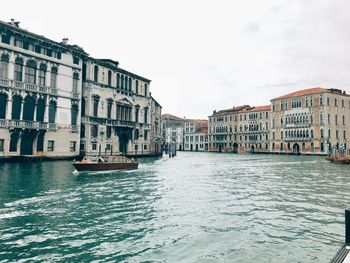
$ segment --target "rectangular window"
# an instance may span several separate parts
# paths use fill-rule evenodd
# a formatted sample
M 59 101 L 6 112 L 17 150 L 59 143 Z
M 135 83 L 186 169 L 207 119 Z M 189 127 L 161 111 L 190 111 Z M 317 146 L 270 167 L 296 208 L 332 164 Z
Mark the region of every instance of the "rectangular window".
M 23 47 L 23 44 L 20 40 L 16 39 L 15 40 L 15 46 L 21 48 Z
M 0 152 L 3 152 L 4 150 L 4 139 L 0 139 Z
M 45 86 L 46 78 L 46 71 L 44 70 L 39 70 L 39 85 L 43 87 Z
M 328 137 L 330 140 L 331 136 L 331 130 L 329 128 L 328 133 Z
M 144 140 L 148 140 L 148 131 L 146 130 L 144 130 Z
M 148 93 L 148 85 L 149 84 L 145 83 L 144 90 L 144 96 L 146 97 Z
M 79 61 L 79 57 L 73 56 L 73 63 L 79 65 L 80 59 Z
M 35 46 L 35 52 L 40 54 L 41 52 L 41 47 L 39 46 Z
M 51 75 L 50 86 L 52 89 L 56 89 L 57 87 L 57 73 L 55 72 L 51 72 Z
M 346 131 L 344 130 L 343 133 L 343 137 L 345 141 L 346 138 Z
M 15 77 L 14 75 L 16 81 L 22 81 L 23 79 L 23 65 L 19 64 L 15 64 L 15 72 L 14 70 L 15 75 Z
M 144 109 L 144 124 L 147 124 L 148 116 L 148 109 Z
M 27 41 L 23 41 L 23 48 L 27 50 L 29 49 L 29 43 Z
M 2 43 L 9 44 L 10 44 L 10 36 L 5 34 L 3 34 L 2 37 Z
M 59 59 L 61 59 L 61 52 L 57 52 L 56 54 L 56 58 Z
M 335 124 L 338 125 L 338 119 L 336 114 L 335 117 Z
M 51 49 L 47 49 L 46 51 L 46 55 L 50 57 L 52 57 L 52 50 Z
M 93 151 L 97 150 L 97 144 L 96 143 L 92 143 L 92 149 Z
M 144 150 L 147 150 L 147 145 L 144 145 Z
M 106 136 L 107 138 L 111 138 L 112 131 L 112 127 L 111 126 L 107 126 L 106 131 Z
M 70 152 L 75 152 L 76 150 L 76 141 L 70 141 Z
M 47 150 L 52 152 L 53 150 L 54 152 L 54 141 L 53 140 L 49 140 L 48 143 L 48 145 Z
M 339 139 L 338 130 L 336 130 L 336 139 Z

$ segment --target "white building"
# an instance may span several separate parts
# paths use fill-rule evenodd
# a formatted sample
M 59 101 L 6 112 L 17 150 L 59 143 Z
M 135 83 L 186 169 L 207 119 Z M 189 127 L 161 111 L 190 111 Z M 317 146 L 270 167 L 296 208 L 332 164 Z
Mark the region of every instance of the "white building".
M 188 120 L 184 125 L 184 150 L 187 151 L 208 151 L 208 121 L 206 120 Z
M 84 61 L 83 70 L 82 124 L 81 135 L 81 153 L 87 155 L 152 155 L 161 153 L 160 141 L 161 133 L 160 131 L 161 107 L 151 96 L 149 88 L 150 84 L 150 80 L 120 68 L 118 62 L 107 59 L 99 59 L 89 58 Z M 158 126 L 153 128 L 152 124 Z M 157 148 L 154 143 L 158 143 Z
M 81 48 L 67 44 L 68 39 L 64 39 L 61 43 L 53 41 L 44 37 L 30 32 L 19 27 L 19 23 L 13 20 L 9 23 L 0 22 L 0 156 L 5 157 L 21 156 L 72 157 L 79 154 L 79 134 L 82 60 L 87 54 Z

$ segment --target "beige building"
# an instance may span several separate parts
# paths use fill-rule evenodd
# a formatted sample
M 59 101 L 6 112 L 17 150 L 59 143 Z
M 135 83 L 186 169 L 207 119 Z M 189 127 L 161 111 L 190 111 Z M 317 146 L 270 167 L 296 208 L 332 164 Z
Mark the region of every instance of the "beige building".
M 118 62 L 107 59 L 99 59 L 89 58 L 84 61 L 83 70 L 82 124 L 81 135 L 81 153 L 87 155 L 149 155 L 160 154 L 160 144 L 161 132 L 160 128 L 161 116 L 161 106 L 151 96 L 150 89 L 150 80 L 120 68 Z
M 340 90 L 334 89 L 317 88 L 306 89 L 297 91 L 271 100 L 272 107 L 271 126 L 271 151 L 277 153 L 292 153 L 315 154 L 326 154 L 330 152 L 333 146 L 339 148 L 340 144 L 344 144 L 345 148 L 349 145 L 350 105 L 350 96 Z
M 19 27 L 19 23 L 11 19 L 10 23 L 0 22 L 0 157 L 28 156 L 32 157 L 39 156 L 56 158 L 77 156 L 79 152 L 79 145 L 81 82 L 82 60 L 87 54 L 79 47 L 75 45 L 69 45 L 66 39 L 59 43 L 28 31 Z
M 252 107 L 248 105 L 243 105 L 245 106 L 234 107 L 230 109 L 218 111 L 214 111 L 212 115 L 209 118 L 209 151 L 240 152 L 269 152 L 269 132 L 270 106 L 264 106 Z

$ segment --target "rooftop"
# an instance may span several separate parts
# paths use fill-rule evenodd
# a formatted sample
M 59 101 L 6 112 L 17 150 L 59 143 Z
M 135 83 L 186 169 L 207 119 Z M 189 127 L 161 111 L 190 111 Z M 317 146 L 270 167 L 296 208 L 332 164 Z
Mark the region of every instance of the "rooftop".
M 310 88 L 296 91 L 279 97 L 272 99 L 274 100 L 287 99 L 289 98 L 302 96 L 314 94 L 318 93 L 322 93 L 327 91 L 327 89 L 319 87 L 313 87 L 315 88 Z

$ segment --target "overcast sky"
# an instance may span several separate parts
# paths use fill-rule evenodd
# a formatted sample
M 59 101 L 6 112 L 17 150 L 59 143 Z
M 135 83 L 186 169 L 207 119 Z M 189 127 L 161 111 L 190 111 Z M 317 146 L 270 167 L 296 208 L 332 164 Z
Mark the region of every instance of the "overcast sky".
M 349 93 L 350 73 L 350 15 L 350 0 L 289 0 L 189 1 L 177 0 L 109 1 L 105 0 L 93 1 L 15 1 L 2 1 L 0 10 L 1 20 L 8 21 L 13 18 L 21 22 L 19 26 L 57 41 L 67 36 L 71 44 L 79 44 L 90 55 L 97 58 L 108 58 L 119 61 L 121 67 L 152 80 L 151 92 L 163 107 L 163 113 L 169 113 L 188 118 L 206 118 L 214 110 L 229 108 L 235 105 L 249 104 L 258 106 L 268 104 L 271 98 L 299 89 L 317 86 L 344 89 Z

